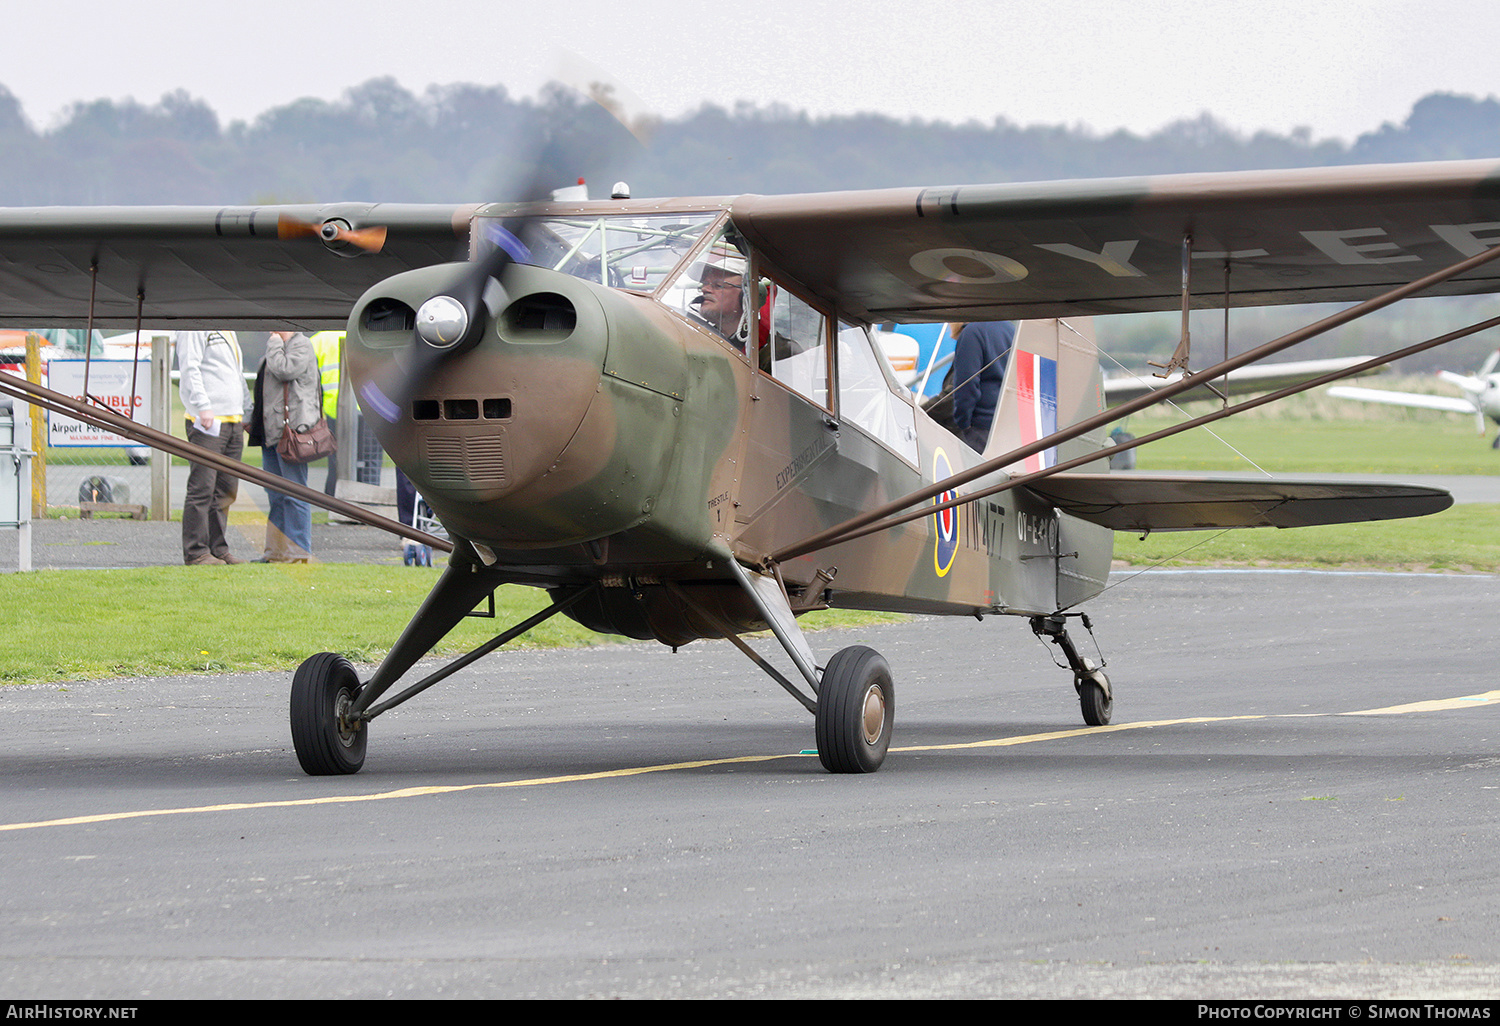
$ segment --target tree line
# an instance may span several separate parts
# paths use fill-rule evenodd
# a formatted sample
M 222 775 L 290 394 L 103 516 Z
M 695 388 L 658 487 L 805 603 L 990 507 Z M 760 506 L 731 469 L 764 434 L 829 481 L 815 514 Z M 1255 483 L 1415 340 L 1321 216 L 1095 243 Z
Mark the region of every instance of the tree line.
M 633 142 L 606 111 L 608 90 L 599 91 L 604 107 L 558 86 L 534 98 L 514 97 L 501 85 L 448 84 L 414 94 L 390 78 L 376 78 L 331 101 L 307 97 L 226 126 L 205 102 L 178 90 L 151 104 L 103 99 L 75 103 L 46 131 L 32 127 L 10 90 L 0 85 L 0 205 L 306 202 L 340 200 L 455 202 L 510 198 L 518 182 L 534 182 L 529 169 L 544 141 L 551 165 L 543 176 L 552 188 L 586 176 L 599 196 L 616 180 L 628 180 L 637 196 L 719 195 L 1053 179 L 1500 156 L 1500 100 L 1436 93 L 1419 100 L 1402 123 L 1380 125 L 1351 142 L 1314 139 L 1309 131 L 1237 133 L 1206 112 L 1143 135 L 1121 130 L 1101 134 L 1082 126 L 1021 126 L 999 116 L 990 124 L 897 119 L 879 114 L 816 116 L 779 106 L 705 104 L 689 115 L 634 124 L 645 144 Z

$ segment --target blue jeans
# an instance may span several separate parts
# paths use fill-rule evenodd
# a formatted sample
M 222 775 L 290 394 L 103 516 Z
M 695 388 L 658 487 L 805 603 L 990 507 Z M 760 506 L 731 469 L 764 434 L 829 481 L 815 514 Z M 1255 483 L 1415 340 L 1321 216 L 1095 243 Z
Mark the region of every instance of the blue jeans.
M 267 488 L 270 508 L 264 556 L 274 560 L 305 559 L 311 554 L 311 507 L 308 502 L 286 496 Z M 282 460 L 274 445 L 269 444 L 262 448 L 262 465 L 265 470 L 289 481 L 306 486 L 308 478 L 308 465 L 301 463 L 293 463 Z

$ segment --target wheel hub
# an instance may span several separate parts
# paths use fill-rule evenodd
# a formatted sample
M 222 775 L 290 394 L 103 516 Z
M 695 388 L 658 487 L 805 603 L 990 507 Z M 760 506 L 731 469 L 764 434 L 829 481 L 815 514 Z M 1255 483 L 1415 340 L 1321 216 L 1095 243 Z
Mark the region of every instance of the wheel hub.
M 353 746 L 357 737 L 359 724 L 356 718 L 351 717 L 350 710 L 355 696 L 346 689 L 341 689 L 336 699 L 334 713 L 339 741 L 343 747 L 348 748 Z
M 885 702 L 883 690 L 877 685 L 873 685 L 865 692 L 862 722 L 863 735 L 865 743 L 873 746 L 878 742 L 883 732 L 885 717 Z

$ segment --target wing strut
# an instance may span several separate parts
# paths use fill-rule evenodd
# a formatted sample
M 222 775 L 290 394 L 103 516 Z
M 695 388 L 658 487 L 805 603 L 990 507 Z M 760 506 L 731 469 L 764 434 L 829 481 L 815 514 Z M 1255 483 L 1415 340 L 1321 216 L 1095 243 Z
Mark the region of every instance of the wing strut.
M 1500 317 L 1495 317 L 1345 369 L 1337 370 L 1308 381 L 1204 415 L 1109 448 L 1108 452 L 1126 451 L 1290 396 L 1438 346 L 1500 325 Z M 1033 473 L 1013 477 L 998 485 L 949 500 L 846 531 L 832 540 L 815 546 L 820 548 L 849 541 L 982 498 L 1028 484 L 1098 460 L 1104 449 L 1081 456 Z M 770 558 L 774 561 L 805 554 L 802 549 L 809 544 L 805 542 L 781 551 L 792 553 L 784 557 L 777 553 Z
M 441 551 L 452 551 L 452 543 L 373 513 L 357 505 L 296 483 L 245 463 L 235 461 L 124 417 L 111 410 L 93 406 L 34 383 L 6 374 L 0 374 L 0 393 L 51 411 L 69 416 L 196 463 L 202 464 L 340 514 L 353 520 L 415 541 Z
M 1098 451 L 1035 473 L 1015 478 L 983 492 L 969 494 L 900 516 L 892 516 L 945 492 L 956 488 L 1166 399 L 1357 319 L 1499 258 L 1500 247 L 1493 248 L 1361 303 L 1249 351 L 1078 422 L 1058 432 L 981 463 L 772 553 L 768 561 L 777 563 L 900 524 L 1099 459 Z M 1340 379 L 1500 324 L 1500 318 L 1494 318 L 1311 380 L 1115 447 L 1112 451 L 1122 451 Z

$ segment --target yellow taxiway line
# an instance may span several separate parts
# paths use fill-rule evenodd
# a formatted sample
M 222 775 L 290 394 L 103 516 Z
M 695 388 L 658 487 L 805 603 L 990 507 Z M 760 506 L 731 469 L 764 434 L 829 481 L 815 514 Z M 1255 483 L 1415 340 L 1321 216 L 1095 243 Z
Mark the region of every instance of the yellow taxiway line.
M 814 753 L 803 752 L 700 760 L 584 773 L 471 784 L 412 787 L 372 794 L 223 804 L 167 809 L 142 810 L 69 817 L 41 821 L 0 824 L 0 832 L 105 823 L 141 818 L 251 810 L 331 805 L 431 796 L 485 789 L 533 787 L 608 779 L 666 772 L 809 757 Z M 947 751 L 1011 746 L 1114 732 L 1178 725 L 1333 715 L 1393 715 L 1470 708 L 1500 704 L 1500 689 L 1473 695 L 1333 714 L 1258 714 L 1212 717 L 1191 717 L 1089 727 L 970 742 L 891 748 L 893 752 Z

